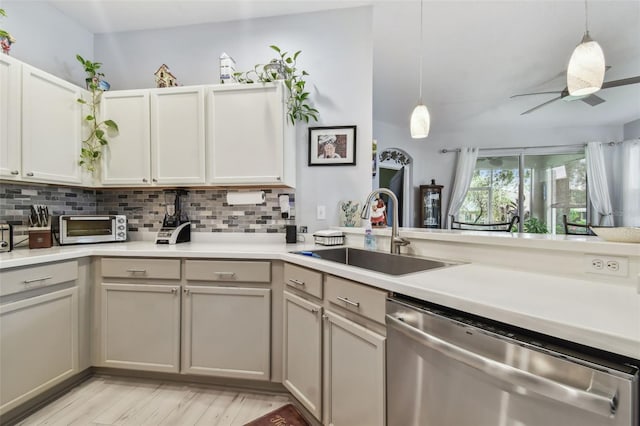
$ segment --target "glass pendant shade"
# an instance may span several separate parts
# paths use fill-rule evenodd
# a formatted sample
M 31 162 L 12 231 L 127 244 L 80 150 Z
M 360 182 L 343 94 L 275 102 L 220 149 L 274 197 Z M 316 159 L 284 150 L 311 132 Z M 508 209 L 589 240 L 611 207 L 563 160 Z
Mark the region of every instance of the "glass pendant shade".
M 603 51 L 599 44 L 590 38 L 587 32 L 583 38 L 581 43 L 576 47 L 570 59 L 567 71 L 567 87 L 570 95 L 575 96 L 585 96 L 596 92 L 601 89 L 603 83 L 605 70 L 605 60 Z
M 414 109 L 411 116 L 410 123 L 410 127 L 411 137 L 415 139 L 418 138 L 425 138 L 428 136 L 430 128 L 430 115 L 428 110 L 426 106 L 422 104 L 418 104 Z

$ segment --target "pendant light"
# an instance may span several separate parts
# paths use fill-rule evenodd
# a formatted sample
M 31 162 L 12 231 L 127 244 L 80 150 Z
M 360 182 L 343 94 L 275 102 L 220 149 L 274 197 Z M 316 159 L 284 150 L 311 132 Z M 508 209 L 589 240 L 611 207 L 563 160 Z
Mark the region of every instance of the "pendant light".
M 580 44 L 576 47 L 571 56 L 567 71 L 567 87 L 570 95 L 575 96 L 585 96 L 596 92 L 601 89 L 603 83 L 605 70 L 605 60 L 603 52 L 599 44 L 590 37 L 588 29 L 588 20 L 587 1 L 585 0 L 585 33 Z
M 421 0 L 420 6 L 420 41 L 419 64 L 419 97 L 418 104 L 413 110 L 410 121 L 410 127 L 411 137 L 415 139 L 420 138 L 425 138 L 428 136 L 430 128 L 430 116 L 427 107 L 423 104 L 422 95 L 422 79 L 423 57 L 423 0 Z

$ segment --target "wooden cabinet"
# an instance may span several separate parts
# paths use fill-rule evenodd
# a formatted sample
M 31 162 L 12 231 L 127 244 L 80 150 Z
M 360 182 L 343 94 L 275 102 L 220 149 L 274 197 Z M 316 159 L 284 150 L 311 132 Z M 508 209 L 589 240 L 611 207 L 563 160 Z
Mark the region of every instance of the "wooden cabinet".
M 106 185 L 164 185 L 205 184 L 205 107 L 203 87 L 178 87 L 153 90 L 135 90 L 106 92 L 101 103 L 101 114 L 104 119 L 112 119 L 119 125 L 118 135 L 110 138 L 110 143 L 105 152 L 103 164 L 102 183 Z
M 431 185 L 420 185 L 420 219 L 419 226 L 426 228 L 442 228 L 442 190 L 443 186 L 435 184 L 435 180 L 431 180 Z
M 21 179 L 21 63 L 7 55 L 0 55 L 0 177 L 4 179 Z
M 102 311 L 101 325 L 102 339 L 102 361 L 104 366 L 129 369 L 169 372 L 179 372 L 180 316 L 180 296 L 179 285 L 119 284 L 101 283 Z
M 288 125 L 285 98 L 285 89 L 282 83 L 239 85 L 219 85 L 210 87 L 208 95 L 208 182 L 214 184 L 248 185 L 263 184 L 282 184 L 295 187 L 295 146 L 293 125 Z
M 205 184 L 205 116 L 204 87 L 179 87 L 151 90 L 151 139 L 152 177 L 153 183 L 161 185 L 176 184 Z
M 271 353 L 271 289 L 266 287 L 271 283 L 271 265 L 269 261 L 195 260 L 189 259 L 185 261 L 185 278 L 187 282 L 183 291 L 183 328 L 182 351 L 182 373 L 268 381 L 270 377 Z
M 288 287 L 284 294 L 284 307 L 283 384 L 309 411 L 326 425 L 385 425 L 386 419 L 384 314 L 385 292 L 347 280 L 290 264 L 285 264 L 284 280 Z M 324 302 L 321 300 L 324 288 Z
M 77 262 L 61 262 L 32 268 L 19 268 L 3 271 L 1 275 L 3 300 L 0 305 L 0 415 L 16 407 L 61 382 L 71 377 L 78 372 L 78 313 Z
M 111 119 L 117 123 L 119 131 L 116 135 L 109 137 L 109 145 L 105 148 L 102 165 L 102 185 L 151 185 L 151 176 L 150 117 L 149 90 L 127 90 L 104 92 L 100 108 L 102 119 Z
M 384 426 L 386 421 L 385 374 L 385 337 L 341 316 L 328 311 L 325 314 L 324 341 L 324 424 L 336 426 L 346 426 L 359 424 L 370 426 Z
M 22 172 L 24 180 L 43 182 L 77 184 L 81 183 L 81 172 L 79 161 L 82 139 L 82 111 L 77 99 L 82 96 L 82 89 L 76 86 L 26 64 L 22 64 Z
M 183 320 L 183 346 L 182 373 L 259 380 L 270 380 L 270 289 L 264 288 L 224 287 L 199 285 L 188 285 L 184 287 Z
M 180 311 L 181 307 L 180 274 L 180 261 L 176 259 L 142 259 L 106 258 L 101 261 L 102 281 L 100 288 L 101 311 L 100 318 L 100 365 L 110 367 L 165 372 L 178 372 L 180 355 Z
M 285 290 L 284 294 L 283 371 L 283 384 L 316 418 L 321 419 L 322 385 L 322 306 L 309 300 L 304 299 Z

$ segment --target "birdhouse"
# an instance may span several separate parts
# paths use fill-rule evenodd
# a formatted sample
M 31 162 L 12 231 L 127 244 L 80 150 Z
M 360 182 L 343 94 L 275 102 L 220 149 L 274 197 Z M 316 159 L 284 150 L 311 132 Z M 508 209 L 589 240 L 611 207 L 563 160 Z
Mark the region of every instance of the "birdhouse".
M 168 66 L 163 63 L 154 74 L 156 79 L 156 87 L 160 88 L 167 87 L 173 87 L 178 86 L 176 77 L 170 72 Z

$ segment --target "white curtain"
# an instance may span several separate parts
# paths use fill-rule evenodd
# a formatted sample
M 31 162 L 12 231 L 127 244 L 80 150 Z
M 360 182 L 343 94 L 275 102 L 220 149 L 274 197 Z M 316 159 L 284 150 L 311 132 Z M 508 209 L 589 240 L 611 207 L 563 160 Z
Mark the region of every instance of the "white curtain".
M 458 154 L 456 170 L 454 178 L 454 182 L 451 195 L 446 219 L 449 229 L 451 226 L 451 216 L 456 216 L 460 210 L 469 188 L 475 167 L 478 154 L 478 148 L 461 148 L 461 150 Z
M 613 226 L 613 211 L 607 181 L 602 142 L 588 142 L 586 149 L 587 177 L 589 196 L 592 204 L 600 218 L 591 222 L 595 225 Z
M 609 148 L 604 148 L 613 150 L 612 155 L 613 156 L 611 169 L 608 174 L 611 178 L 609 183 L 612 190 L 612 199 L 614 220 L 615 226 L 635 226 L 640 227 L 640 140 L 637 139 L 633 140 L 628 140 Z

